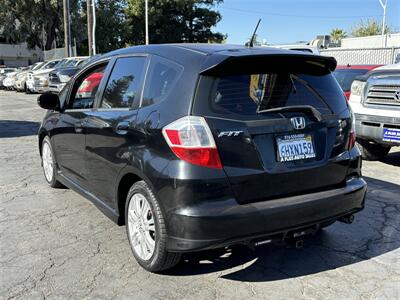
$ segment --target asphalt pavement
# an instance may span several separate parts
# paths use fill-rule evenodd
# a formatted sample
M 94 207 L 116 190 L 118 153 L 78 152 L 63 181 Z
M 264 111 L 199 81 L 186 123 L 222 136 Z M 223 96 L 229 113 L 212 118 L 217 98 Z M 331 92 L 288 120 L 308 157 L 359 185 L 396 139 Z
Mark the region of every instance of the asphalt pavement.
M 357 215 L 353 224 L 335 223 L 315 236 L 306 238 L 304 247 L 300 250 L 288 245 L 258 247 L 254 251 L 244 246 L 185 255 L 177 267 L 161 275 L 145 272 L 133 259 L 126 236 L 125 228 L 117 226 L 92 205 L 89 201 L 69 189 L 51 189 L 46 184 L 40 164 L 36 133 L 45 111 L 36 105 L 36 96 L 0 90 L 0 299 L 185 299 L 391 299 L 400 299 L 400 147 L 395 148 L 383 162 L 363 162 L 363 173 L 369 186 L 365 209 Z

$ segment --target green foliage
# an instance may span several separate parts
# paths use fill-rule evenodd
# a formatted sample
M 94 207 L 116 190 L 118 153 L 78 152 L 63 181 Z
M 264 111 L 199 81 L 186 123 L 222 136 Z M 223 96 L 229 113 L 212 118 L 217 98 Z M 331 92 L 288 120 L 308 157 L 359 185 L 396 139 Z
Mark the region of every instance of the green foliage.
M 337 28 L 333 28 L 330 34 L 332 40 L 337 43 L 341 41 L 342 39 L 347 37 L 347 33 L 342 29 Z
M 382 27 L 381 23 L 375 20 L 369 19 L 367 20 L 361 20 L 352 30 L 352 36 L 355 37 L 360 37 L 376 35 L 380 35 L 382 32 Z M 390 33 L 390 28 L 389 26 L 385 26 L 385 33 Z
M 260 46 L 263 44 L 261 43 L 263 42 L 259 41 L 259 37 L 257 33 L 256 33 L 253 41 L 253 45 L 256 46 Z M 252 36 L 248 37 L 248 38 L 245 44 L 247 46 L 249 46 L 252 38 Z
M 149 0 L 149 21 L 150 43 L 182 42 L 223 42 L 226 37 L 220 33 L 216 33 L 211 30 L 221 19 L 220 13 L 214 10 L 215 6 L 224 0 Z M 64 43 L 63 14 L 63 0 L 0 0 L 0 42 L 14 43 L 27 42 L 31 48 L 35 47 L 44 48 L 48 50 L 55 47 L 62 47 Z M 96 0 L 96 38 L 97 52 L 104 53 L 124 46 L 128 44 L 144 44 L 144 0 Z M 71 37 L 72 45 L 76 42 L 79 54 L 83 55 L 88 53 L 86 0 L 70 0 L 71 30 Z
M 126 0 L 97 0 L 98 5 L 96 11 L 96 36 L 97 52 L 103 53 L 120 48 L 125 46 L 126 42 L 126 36 L 127 34 L 124 10 L 126 6 Z
M 126 0 L 96 0 L 96 49 L 98 53 L 104 53 L 126 46 L 127 30 L 125 13 L 126 5 L 127 5 Z M 80 53 L 88 53 L 87 36 L 87 5 L 86 0 L 81 0 L 82 14 L 81 18 L 83 23 L 83 27 L 85 31 L 83 35 L 85 43 L 79 47 Z
M 224 0 L 149 0 L 149 29 L 150 43 L 161 43 L 194 42 L 220 42 L 227 38 L 223 34 L 212 32 L 211 28 L 217 24 L 222 18 L 219 12 L 212 10 L 216 5 L 222 3 Z M 145 6 L 143 0 L 128 0 L 128 6 L 126 11 L 129 28 L 131 44 L 143 44 L 145 41 L 145 26 L 144 22 Z
M 0 20 L 2 20 L 0 27 L 1 36 L 4 41 L 10 43 L 14 43 L 27 42 L 31 48 L 36 46 L 40 48 L 50 49 L 55 45 L 63 45 L 63 0 L 0 0 Z M 82 24 L 78 22 L 79 20 L 79 10 L 80 8 L 78 0 L 70 0 L 71 16 L 71 22 L 75 24 L 75 28 L 81 28 Z

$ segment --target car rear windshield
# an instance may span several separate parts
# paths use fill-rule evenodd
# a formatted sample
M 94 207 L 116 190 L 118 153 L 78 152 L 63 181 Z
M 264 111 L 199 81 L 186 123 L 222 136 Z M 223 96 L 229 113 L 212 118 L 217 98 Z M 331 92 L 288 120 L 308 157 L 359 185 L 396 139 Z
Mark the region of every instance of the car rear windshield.
M 350 91 L 352 82 L 353 82 L 356 77 L 359 76 L 366 74 L 369 71 L 366 69 L 338 69 L 334 71 L 334 75 L 336 78 L 343 91 Z
M 202 81 L 202 87 L 203 91 L 201 97 L 197 97 L 194 106 L 194 111 L 205 115 L 243 120 L 261 119 L 268 116 L 268 109 L 270 109 L 293 106 L 311 106 L 318 110 L 321 114 L 337 114 L 346 109 L 346 102 L 342 91 L 331 73 L 319 75 L 282 73 L 267 73 L 263 74 L 252 74 L 234 75 L 219 77 L 213 77 L 203 76 Z M 204 93 L 204 89 L 208 89 L 208 95 Z M 209 98 L 206 102 L 204 98 Z

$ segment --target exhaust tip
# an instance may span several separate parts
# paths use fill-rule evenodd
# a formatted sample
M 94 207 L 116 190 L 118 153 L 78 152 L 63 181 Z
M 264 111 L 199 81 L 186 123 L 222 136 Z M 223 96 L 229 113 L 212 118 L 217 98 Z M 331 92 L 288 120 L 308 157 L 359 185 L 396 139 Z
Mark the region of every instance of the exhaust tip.
M 300 239 L 298 240 L 296 240 L 295 243 L 295 247 L 296 249 L 300 249 L 304 247 L 304 240 Z
M 346 224 L 350 224 L 354 222 L 354 215 L 352 214 L 350 215 L 344 216 L 338 219 L 338 221 L 339 221 Z

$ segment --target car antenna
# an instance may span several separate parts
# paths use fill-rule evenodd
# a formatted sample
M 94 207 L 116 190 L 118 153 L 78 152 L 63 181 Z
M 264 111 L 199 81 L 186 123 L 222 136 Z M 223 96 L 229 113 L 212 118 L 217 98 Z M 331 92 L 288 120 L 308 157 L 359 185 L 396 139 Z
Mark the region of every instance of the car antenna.
M 256 38 L 256 33 L 259 25 L 261 21 L 261 17 L 258 21 L 252 36 L 250 41 L 248 45 L 248 47 L 251 47 L 249 48 L 253 47 L 255 38 Z

